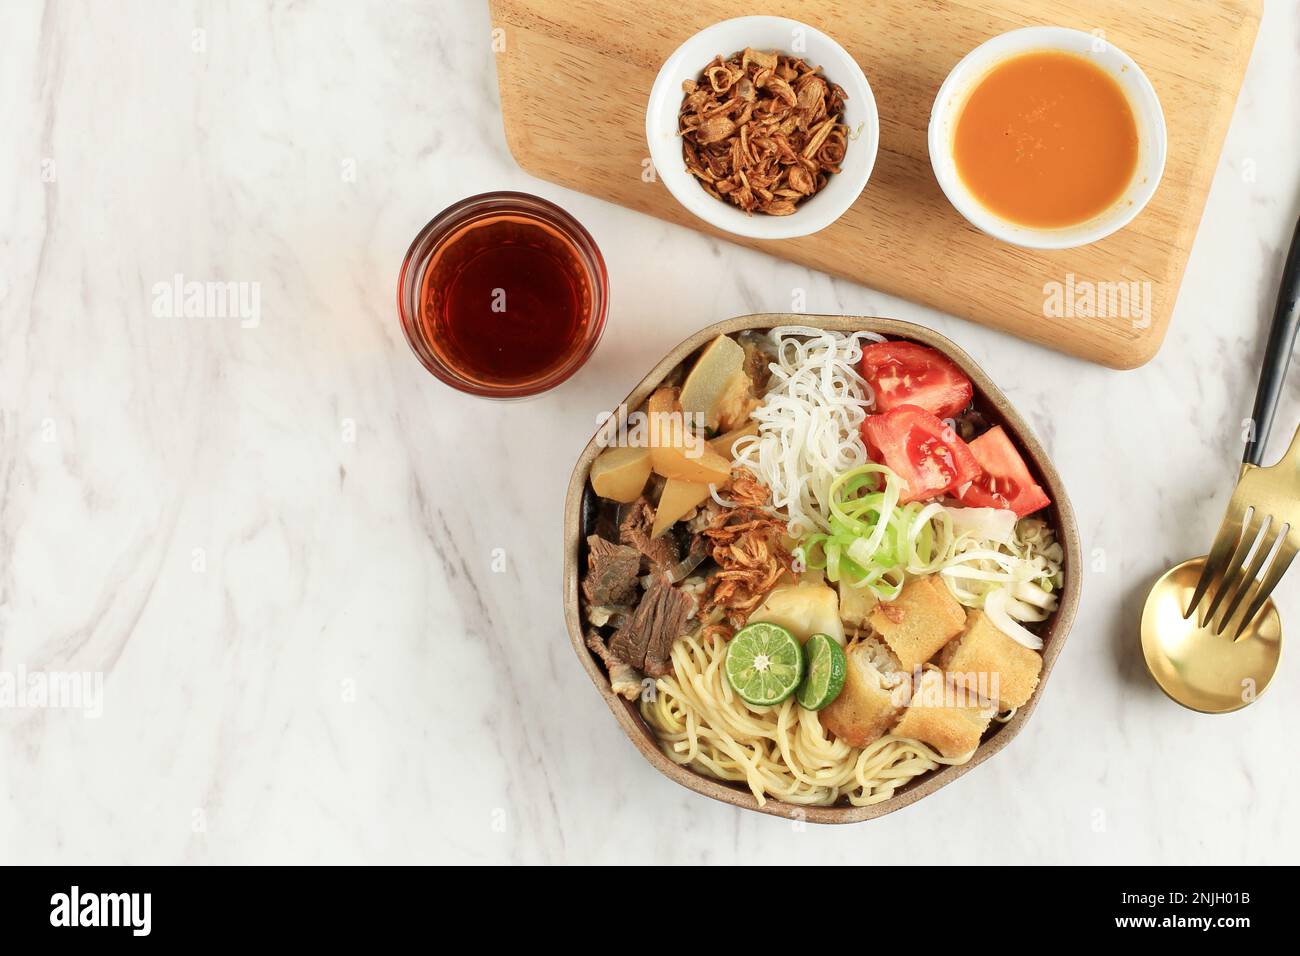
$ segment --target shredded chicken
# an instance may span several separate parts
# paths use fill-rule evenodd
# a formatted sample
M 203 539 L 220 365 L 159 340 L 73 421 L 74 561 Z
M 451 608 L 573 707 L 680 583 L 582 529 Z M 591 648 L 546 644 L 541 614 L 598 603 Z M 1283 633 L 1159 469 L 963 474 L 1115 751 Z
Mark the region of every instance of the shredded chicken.
M 791 215 L 799 203 L 823 189 L 830 175 L 839 171 L 848 145 L 848 129 L 840 120 L 846 94 L 802 58 L 748 48 L 725 59 L 720 55 L 704 68 L 697 80 L 685 80 L 679 122 L 686 167 L 713 197 L 730 202 L 748 213 Z
M 792 555 L 780 544 L 786 523 L 766 506 L 770 492 L 746 469 L 735 469 L 732 474 L 729 493 L 738 506 L 717 512 L 701 534 L 708 542 L 711 556 L 720 568 L 710 579 L 704 610 L 720 609 L 732 629 L 742 626 L 750 613 L 776 584 L 785 570 L 792 569 Z M 712 624 L 705 631 L 718 632 L 726 625 Z

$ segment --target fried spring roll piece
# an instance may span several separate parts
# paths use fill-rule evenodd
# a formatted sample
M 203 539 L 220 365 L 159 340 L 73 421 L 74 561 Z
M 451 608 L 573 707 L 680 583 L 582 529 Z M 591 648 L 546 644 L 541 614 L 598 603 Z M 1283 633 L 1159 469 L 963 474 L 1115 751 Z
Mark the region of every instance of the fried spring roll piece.
M 844 688 L 833 702 L 818 712 L 820 723 L 838 738 L 853 746 L 863 747 L 885 734 L 901 712 L 898 689 L 905 679 L 897 659 L 881 641 L 867 636 L 855 643 L 846 650 L 847 667 Z
M 910 672 L 928 661 L 966 626 L 966 614 L 938 574 L 910 579 L 895 600 L 877 605 L 870 615 L 870 624 L 880 634 L 901 663 L 904 670 Z
M 901 718 L 891 731 L 895 736 L 920 740 L 930 745 L 945 757 L 954 758 L 971 752 L 977 747 L 993 716 L 994 708 L 990 702 L 977 700 L 965 690 L 949 681 L 941 671 L 932 669 L 921 672 L 920 680 L 910 679 L 910 701 Z
M 936 661 L 954 682 L 989 699 L 997 700 L 1000 710 L 1004 711 L 1022 706 L 1029 700 L 1038 683 L 1042 667 L 1042 658 L 1039 653 L 1019 643 L 999 630 L 982 611 L 976 610 L 969 613 L 967 627 L 964 633 L 945 647 Z

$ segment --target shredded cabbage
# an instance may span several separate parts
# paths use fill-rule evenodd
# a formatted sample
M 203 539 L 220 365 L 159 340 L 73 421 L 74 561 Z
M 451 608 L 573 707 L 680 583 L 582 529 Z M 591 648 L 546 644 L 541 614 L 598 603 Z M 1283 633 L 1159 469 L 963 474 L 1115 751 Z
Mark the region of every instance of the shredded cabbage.
M 970 534 L 959 537 L 952 556 L 941 570 L 943 578 L 956 599 L 965 606 L 983 609 L 997 628 L 1024 646 L 1038 651 L 1043 646 L 1041 639 L 1022 625 L 1045 620 L 1057 608 L 1059 598 L 1055 593 L 1062 585 L 1063 549 L 1046 523 L 1040 519 L 1026 518 L 1017 522 L 1010 540 L 995 540 Z
M 1008 510 L 993 508 L 971 507 L 949 507 L 947 510 L 957 534 L 1009 544 L 1013 541 L 1017 519 L 1014 513 Z

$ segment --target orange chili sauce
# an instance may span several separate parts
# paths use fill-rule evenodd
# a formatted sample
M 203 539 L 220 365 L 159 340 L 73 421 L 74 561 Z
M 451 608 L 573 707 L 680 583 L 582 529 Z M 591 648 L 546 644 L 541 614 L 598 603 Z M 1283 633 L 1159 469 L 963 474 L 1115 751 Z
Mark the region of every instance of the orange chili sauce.
M 1121 197 L 1137 169 L 1138 135 L 1132 108 L 1116 80 L 1082 56 L 1055 51 L 1043 51 L 1017 55 L 993 67 L 969 94 L 956 123 L 953 147 L 958 174 L 977 199 L 993 212 L 1012 222 L 1032 227 L 1053 228 L 1079 224 L 1104 211 Z

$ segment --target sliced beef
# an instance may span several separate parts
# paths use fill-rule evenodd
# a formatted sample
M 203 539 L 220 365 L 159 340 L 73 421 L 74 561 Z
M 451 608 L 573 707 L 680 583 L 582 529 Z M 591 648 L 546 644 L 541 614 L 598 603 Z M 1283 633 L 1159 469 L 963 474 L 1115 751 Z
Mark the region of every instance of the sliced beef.
M 647 650 L 643 670 L 656 678 L 671 671 L 671 649 L 674 642 L 688 630 L 688 622 L 696 612 L 696 601 L 692 595 L 676 587 L 664 586 L 663 591 L 664 597 L 658 606 L 655 624 Z
M 651 636 L 651 623 L 654 605 L 658 598 L 658 590 L 653 586 L 643 596 L 635 612 L 615 633 L 609 644 L 610 651 L 624 662 L 639 669 L 644 667 L 646 652 Z
M 708 557 L 710 550 L 708 542 L 702 534 L 696 533 L 691 533 L 687 554 L 687 558 L 692 561 L 698 559 L 702 561 Z
M 657 538 L 650 537 L 655 515 L 655 508 L 646 497 L 642 497 L 627 507 L 619 529 L 620 543 L 634 548 L 646 558 L 653 570 L 666 570 L 680 562 L 680 550 L 676 539 L 669 531 Z
M 618 527 L 621 506 L 617 503 L 599 496 L 590 490 L 582 499 L 582 527 L 587 534 L 595 534 L 612 541 L 618 541 Z
M 656 576 L 642 598 L 631 618 L 616 633 L 610 643 L 610 650 L 620 659 L 654 676 L 661 676 L 670 670 L 669 658 L 673 641 L 686 631 L 688 621 L 695 612 L 696 604 L 692 596 L 672 586 L 664 576 Z
M 585 637 L 586 644 L 604 664 L 608 673 L 612 691 L 629 700 L 634 700 L 639 697 L 642 689 L 642 676 L 636 669 L 615 655 L 610 649 L 598 630 L 593 628 L 588 630 Z
M 582 584 L 583 593 L 589 605 L 594 607 L 631 606 L 637 598 L 641 553 L 634 548 L 614 543 L 595 534 L 588 537 L 588 568 Z

